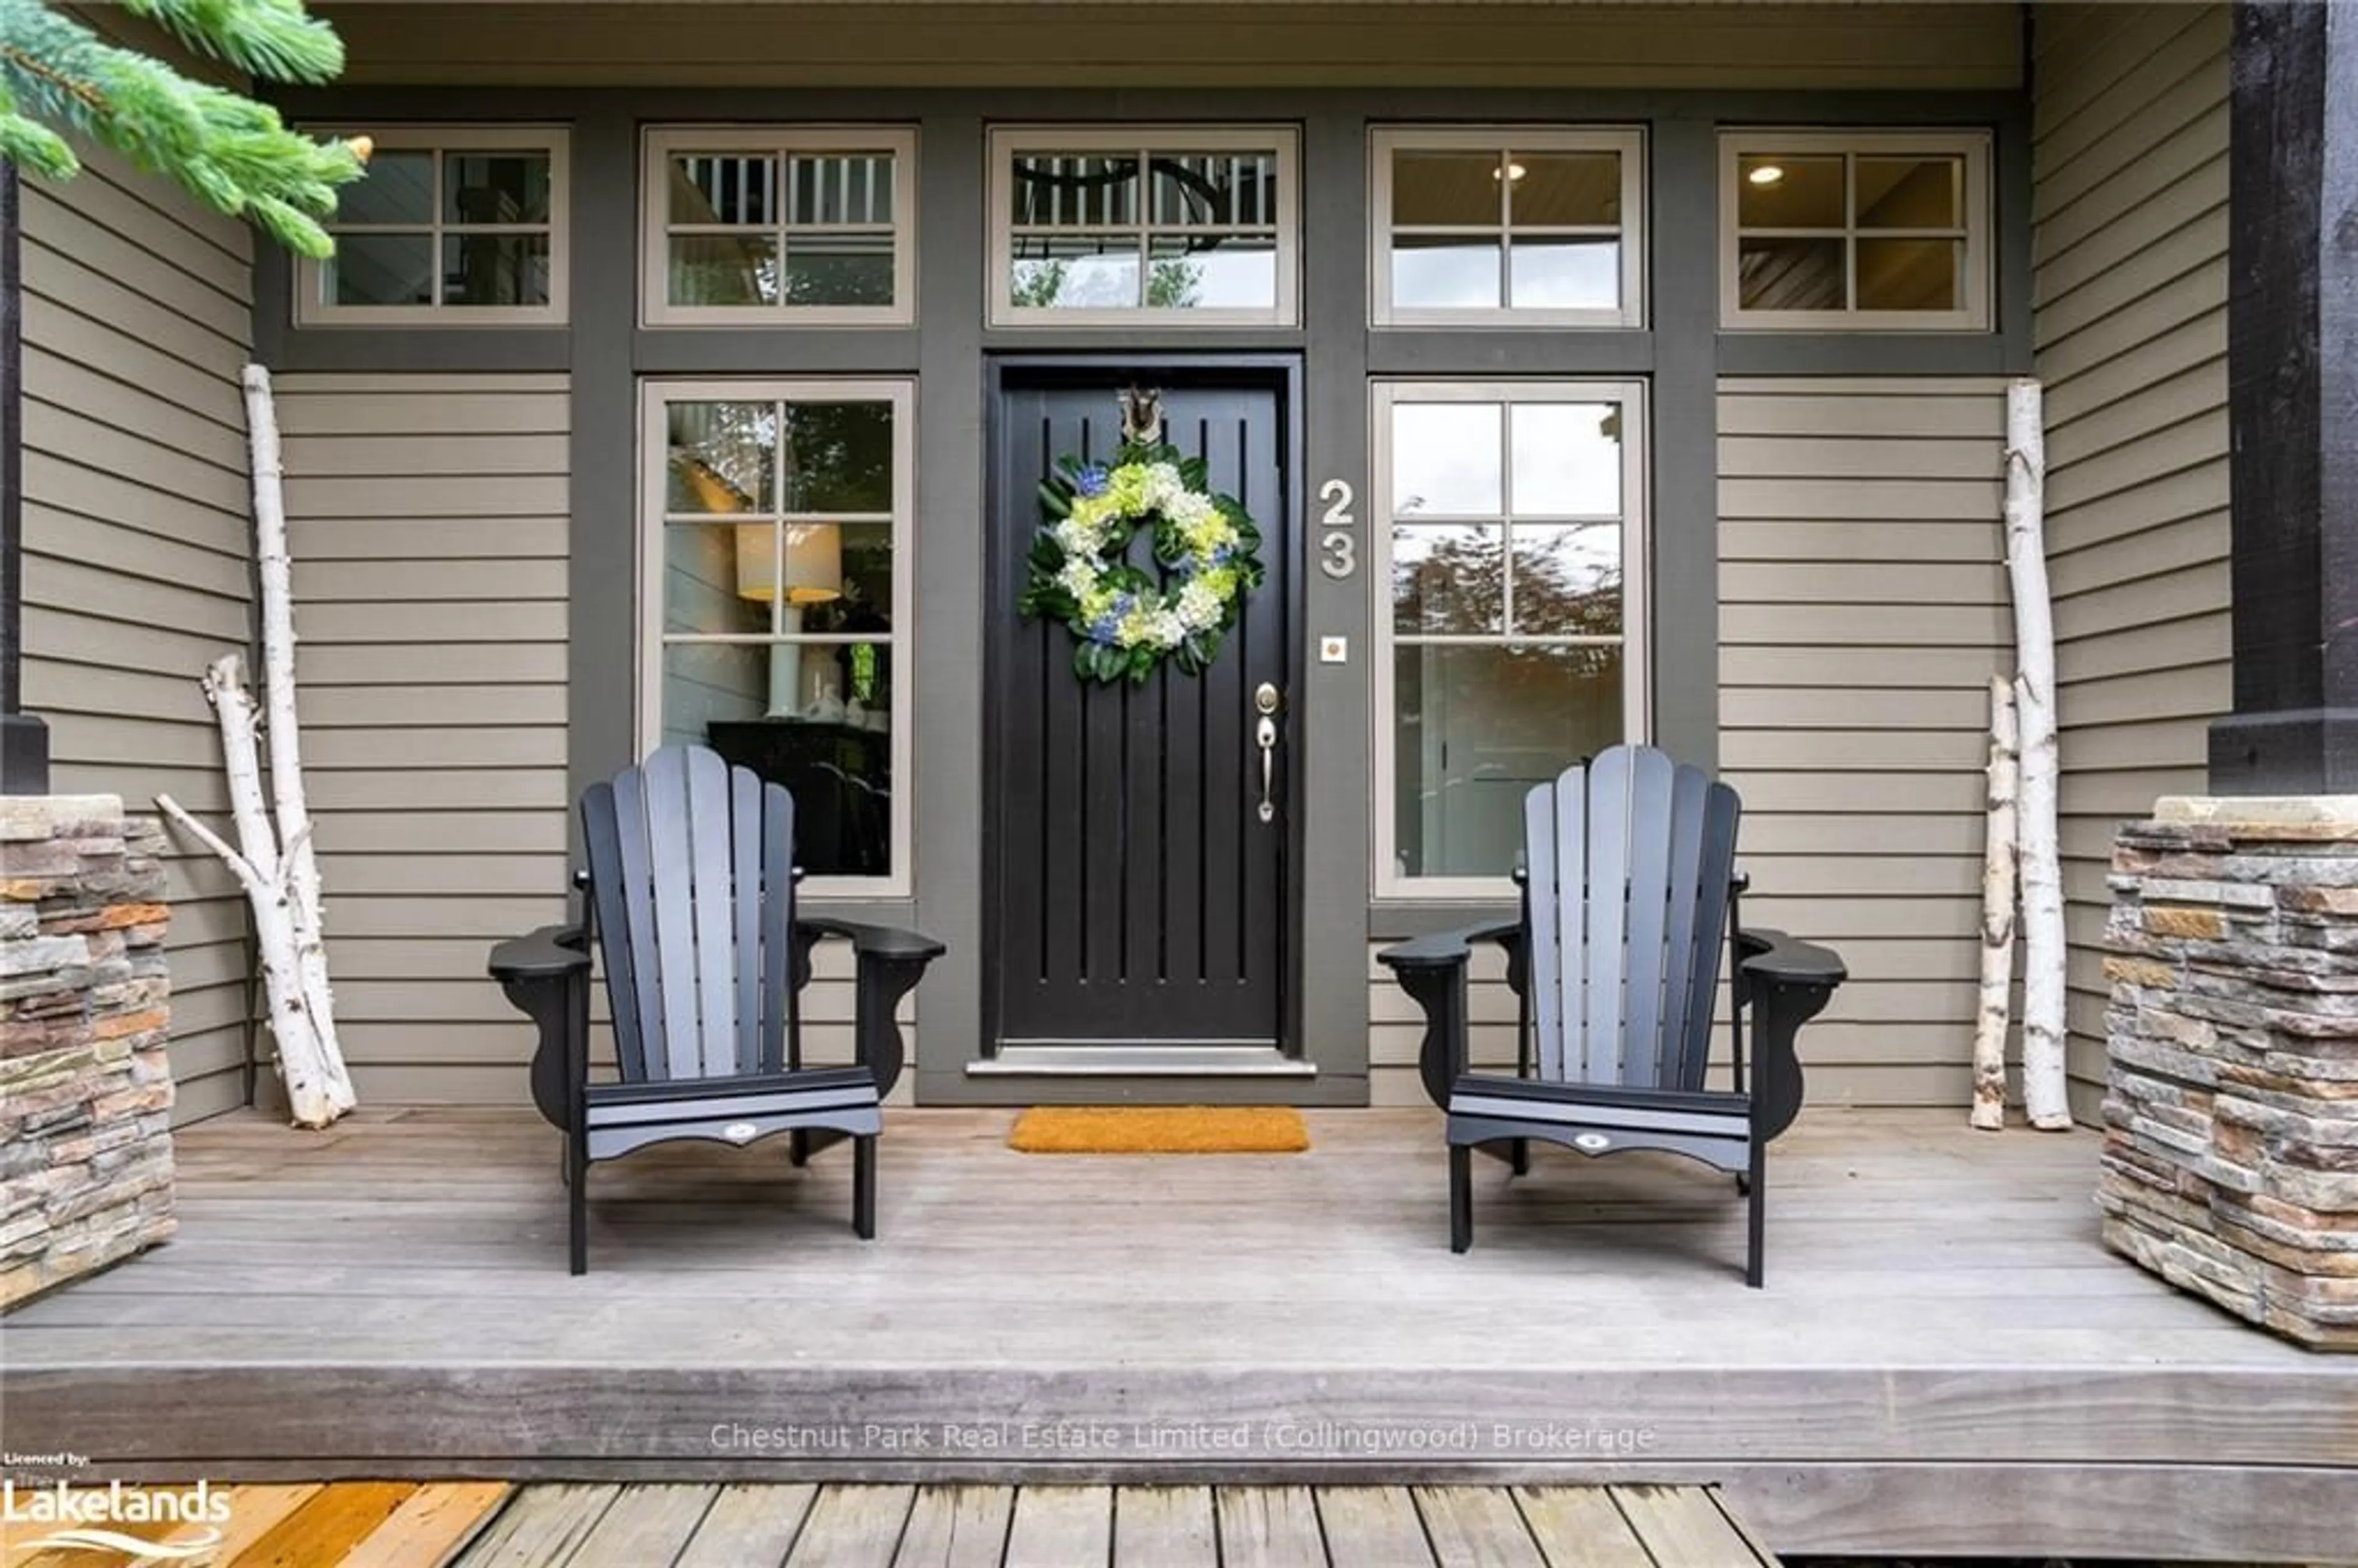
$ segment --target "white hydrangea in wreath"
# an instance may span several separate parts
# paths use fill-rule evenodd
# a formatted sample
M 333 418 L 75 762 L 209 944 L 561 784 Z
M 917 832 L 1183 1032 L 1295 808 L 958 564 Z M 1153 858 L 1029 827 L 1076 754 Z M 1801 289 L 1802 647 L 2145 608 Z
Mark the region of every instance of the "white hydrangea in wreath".
M 1225 636 L 1240 617 L 1246 595 L 1264 580 L 1258 530 L 1238 502 L 1208 490 L 1204 461 L 1185 457 L 1162 438 L 1158 395 L 1132 392 L 1122 395 L 1123 442 L 1110 464 L 1066 455 L 1039 490 L 1046 522 L 1029 552 L 1029 578 L 1018 607 L 1025 619 L 1061 619 L 1076 637 L 1074 672 L 1086 681 L 1143 683 L 1166 657 L 1186 675 L 1198 675 L 1212 663 Z M 1152 529 L 1152 560 L 1163 569 L 1161 579 L 1130 563 L 1129 552 L 1140 528 Z

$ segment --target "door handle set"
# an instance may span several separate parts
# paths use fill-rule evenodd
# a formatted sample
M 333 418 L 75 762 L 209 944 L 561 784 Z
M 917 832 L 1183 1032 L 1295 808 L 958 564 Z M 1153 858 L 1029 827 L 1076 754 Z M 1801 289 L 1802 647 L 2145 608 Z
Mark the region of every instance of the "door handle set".
M 1257 812 L 1260 821 L 1265 824 L 1272 822 L 1276 814 L 1273 788 L 1275 755 L 1279 736 L 1275 715 L 1282 705 L 1282 693 L 1274 683 L 1264 681 L 1258 686 L 1253 697 L 1253 706 L 1259 716 L 1255 730 L 1260 762 L 1260 797 Z

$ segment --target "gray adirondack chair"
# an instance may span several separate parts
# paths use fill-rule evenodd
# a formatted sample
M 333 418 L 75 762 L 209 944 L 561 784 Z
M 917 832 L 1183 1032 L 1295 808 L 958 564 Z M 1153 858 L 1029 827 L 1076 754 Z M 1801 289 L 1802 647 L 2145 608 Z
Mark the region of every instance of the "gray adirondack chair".
M 849 1136 L 854 1143 L 854 1230 L 863 1240 L 875 1235 L 875 1159 L 882 1104 L 904 1060 L 894 1009 L 944 946 L 915 933 L 797 914 L 792 796 L 702 747 L 670 746 L 586 793 L 579 806 L 588 857 L 581 920 L 499 944 L 488 965 L 511 1000 L 540 1026 L 531 1094 L 542 1115 L 565 1133 L 571 1272 L 587 1271 L 587 1167 L 666 1140 L 700 1139 L 741 1145 L 787 1131 L 797 1166 L 817 1148 Z M 802 1060 L 797 995 L 809 979 L 813 946 L 826 937 L 848 939 L 855 951 L 855 1065 L 806 1068 Z M 590 1082 L 590 1004 L 593 944 L 604 966 L 619 1072 L 613 1083 Z
M 1452 1249 L 1472 1245 L 1472 1149 L 1499 1152 L 1522 1173 L 1532 1140 L 1559 1143 L 1595 1156 L 1637 1148 L 1669 1151 L 1735 1173 L 1749 1203 L 1747 1283 L 1763 1282 L 1767 1145 L 1790 1124 L 1801 1104 L 1802 1076 L 1794 1041 L 1801 1025 L 1824 1007 L 1846 973 L 1836 954 L 1773 931 L 1742 928 L 1737 914 L 1746 880 L 1733 869 L 1740 804 L 1734 789 L 1649 747 L 1616 746 L 1526 796 L 1521 917 L 1401 943 L 1378 955 L 1424 1012 L 1422 1082 L 1447 1116 Z M 1516 1076 L 1474 1072 L 1468 1066 L 1466 973 L 1474 944 L 1487 940 L 1506 948 L 1509 983 L 1520 999 Z M 1705 1087 L 1713 1014 L 1723 955 L 1728 957 L 1733 1006 L 1734 1086 L 1723 1090 Z M 1755 1051 L 1745 1057 L 1747 1020 Z

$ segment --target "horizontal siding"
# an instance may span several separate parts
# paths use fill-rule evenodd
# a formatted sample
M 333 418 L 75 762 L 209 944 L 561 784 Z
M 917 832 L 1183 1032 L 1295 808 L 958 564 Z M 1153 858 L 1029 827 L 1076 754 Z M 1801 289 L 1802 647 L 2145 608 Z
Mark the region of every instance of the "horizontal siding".
M 2093 1118 L 2103 1076 L 2104 873 L 2115 823 L 2147 812 L 2156 796 L 2204 789 L 2207 723 L 2231 705 L 2226 338 L 2228 11 L 2224 5 L 2140 5 L 2039 7 L 2033 18 L 2039 88 L 2035 108 L 2035 333 L 2048 416 L 2050 553 L 2056 611 L 2072 1072 L 2076 1111 Z
M 26 178 L 22 194 L 26 703 L 49 722 L 59 792 L 119 794 L 133 811 L 154 812 L 154 796 L 167 792 L 226 837 L 230 831 L 218 734 L 199 684 L 207 665 L 249 643 L 251 555 L 243 422 L 237 376 L 251 347 L 251 243 L 247 232 L 106 153 L 84 149 L 85 173 L 63 186 Z M 178 1088 L 176 1119 L 192 1119 L 243 1103 L 249 1045 L 248 929 L 241 895 L 220 862 L 175 835 L 167 871 L 173 911 L 168 945 L 173 985 L 170 1060 Z
M 1739 860 L 1753 881 L 1745 919 L 1837 946 L 1852 977 L 1804 1037 L 1812 1098 L 1843 1103 L 1962 1105 L 1968 1097 L 1978 924 L 1989 676 L 2010 665 L 2011 625 L 2000 528 L 2002 382 L 1724 380 L 1719 401 L 1721 767 L 1747 802 Z
M 798 5 L 662 8 L 622 5 L 401 5 L 343 8 L 335 17 L 351 50 L 348 83 L 473 83 L 505 86 L 583 85 L 1040 86 L 1043 38 L 1057 59 L 1088 61 L 1087 81 L 1098 87 L 1361 86 L 2006 89 L 2021 82 L 2020 26 L 2012 5 L 1362 5 L 1257 3 L 1248 5 Z
M 294 576 L 303 642 L 300 701 L 341 1034 L 361 1097 L 375 1103 L 521 1101 L 533 1033 L 483 974 L 492 940 L 564 917 L 567 871 L 566 676 L 568 382 L 563 375 L 297 375 L 279 378 Z

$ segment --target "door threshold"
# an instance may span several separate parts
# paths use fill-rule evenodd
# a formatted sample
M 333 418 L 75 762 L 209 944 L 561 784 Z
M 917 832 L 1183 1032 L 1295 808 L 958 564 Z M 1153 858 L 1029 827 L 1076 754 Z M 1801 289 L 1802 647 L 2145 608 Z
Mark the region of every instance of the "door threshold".
M 1315 1065 L 1271 1046 L 1203 1045 L 1004 1045 L 994 1055 L 968 1062 L 964 1068 L 969 1077 L 1075 1076 L 1116 1077 L 1315 1077 Z

